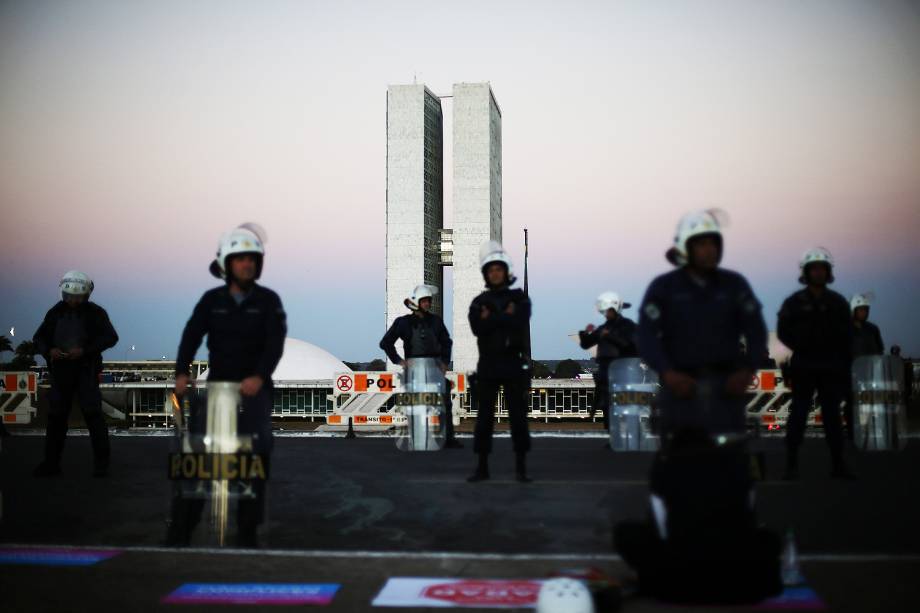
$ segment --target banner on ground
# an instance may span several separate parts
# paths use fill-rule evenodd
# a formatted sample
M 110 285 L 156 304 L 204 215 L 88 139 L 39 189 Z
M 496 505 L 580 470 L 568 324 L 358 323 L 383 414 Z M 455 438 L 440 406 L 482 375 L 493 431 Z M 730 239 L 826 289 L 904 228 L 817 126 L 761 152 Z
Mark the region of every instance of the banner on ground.
M 538 596 L 543 580 L 513 579 L 509 580 L 399 577 L 389 579 L 372 604 L 381 607 L 415 607 L 524 608 L 535 608 Z

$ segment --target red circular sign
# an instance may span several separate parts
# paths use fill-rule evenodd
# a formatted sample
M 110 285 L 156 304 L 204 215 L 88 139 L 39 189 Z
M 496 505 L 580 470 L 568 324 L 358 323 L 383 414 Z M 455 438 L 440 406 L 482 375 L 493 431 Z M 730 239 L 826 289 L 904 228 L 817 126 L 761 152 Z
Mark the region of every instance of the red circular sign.
M 341 391 L 347 391 L 351 390 L 353 384 L 350 376 L 346 375 L 341 375 L 343 376 L 338 377 L 336 384 L 338 389 Z

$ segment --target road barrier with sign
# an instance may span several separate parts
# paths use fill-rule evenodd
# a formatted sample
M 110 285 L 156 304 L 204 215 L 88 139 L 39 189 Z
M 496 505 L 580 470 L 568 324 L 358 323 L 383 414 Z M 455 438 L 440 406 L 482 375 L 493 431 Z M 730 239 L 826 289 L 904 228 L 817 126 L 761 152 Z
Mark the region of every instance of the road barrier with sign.
M 33 405 L 37 400 L 37 375 L 33 372 L 0 372 L 0 413 L 4 424 L 30 424 L 38 410 Z

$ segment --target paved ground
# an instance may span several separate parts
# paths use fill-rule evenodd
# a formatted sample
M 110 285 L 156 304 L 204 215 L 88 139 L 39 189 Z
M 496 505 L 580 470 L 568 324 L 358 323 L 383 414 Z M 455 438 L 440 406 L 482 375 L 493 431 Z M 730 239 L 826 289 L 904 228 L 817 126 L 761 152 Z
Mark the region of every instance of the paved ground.
M 599 438 L 537 438 L 530 463 L 536 482 L 525 486 L 512 481 L 512 456 L 508 439 L 498 439 L 491 482 L 471 486 L 463 480 L 474 464 L 471 449 L 425 454 L 404 454 L 388 439 L 279 438 L 276 442 L 270 496 L 270 514 L 262 535 L 264 550 L 254 553 L 157 550 L 164 534 L 169 490 L 165 477 L 168 437 L 113 437 L 114 470 L 108 479 L 91 479 L 89 439 L 77 436 L 68 441 L 64 476 L 50 480 L 33 480 L 31 470 L 41 457 L 40 437 L 17 436 L 3 440 L 0 469 L 3 504 L 0 543 L 126 547 L 122 555 L 89 568 L 0 567 L 0 598 L 15 610 L 145 610 L 159 608 L 159 599 L 186 581 L 336 582 L 344 584 L 332 608 L 343 611 L 364 610 L 389 576 L 540 577 L 565 566 L 595 565 L 618 577 L 627 573 L 610 545 L 611 526 L 619 520 L 644 516 L 647 493 L 645 478 L 651 456 L 643 454 L 617 455 L 603 449 Z M 835 610 L 907 610 L 920 605 L 920 486 L 920 441 L 913 441 L 903 452 L 854 455 L 851 460 L 861 479 L 854 483 L 828 481 L 828 455 L 822 440 L 806 440 L 800 483 L 774 481 L 781 471 L 782 447 L 778 439 L 759 442 L 767 457 L 768 479 L 757 486 L 761 520 L 778 531 L 796 528 L 809 582 Z M 627 602 L 627 611 L 659 610 L 663 605 L 639 600 Z

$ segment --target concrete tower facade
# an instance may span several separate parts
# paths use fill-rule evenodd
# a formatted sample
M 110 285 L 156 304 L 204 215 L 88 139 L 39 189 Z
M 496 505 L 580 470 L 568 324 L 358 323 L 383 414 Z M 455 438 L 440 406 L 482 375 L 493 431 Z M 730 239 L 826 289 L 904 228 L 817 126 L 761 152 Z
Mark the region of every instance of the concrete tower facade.
M 489 240 L 502 240 L 502 189 L 501 112 L 488 83 L 461 83 L 453 86 L 453 340 L 453 369 L 457 371 L 475 371 L 478 355 L 475 338 L 472 333 L 467 319 L 469 306 L 473 298 L 484 290 L 484 283 L 478 262 L 480 245 Z
M 386 327 L 390 326 L 396 318 L 409 312 L 403 302 L 421 282 L 438 286 L 442 291 L 434 297 L 432 312 L 442 314 L 443 278 L 439 252 L 439 231 L 443 226 L 443 117 L 440 99 L 423 85 L 393 85 L 388 87 L 387 96 L 386 285 Z

